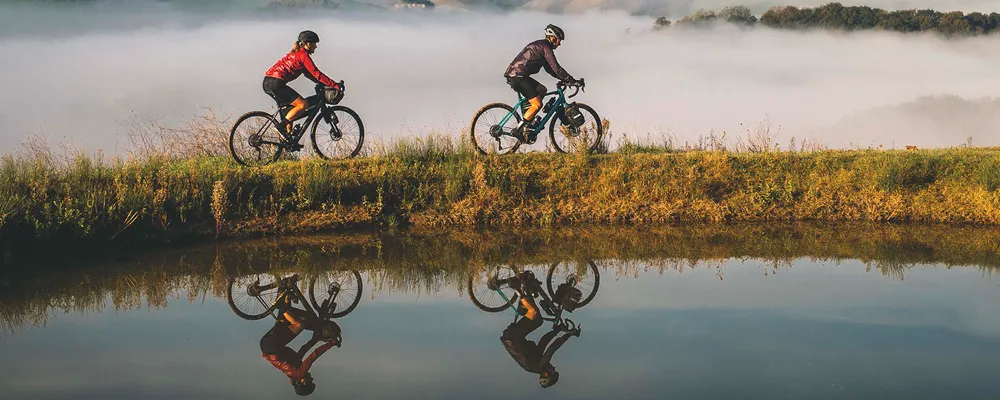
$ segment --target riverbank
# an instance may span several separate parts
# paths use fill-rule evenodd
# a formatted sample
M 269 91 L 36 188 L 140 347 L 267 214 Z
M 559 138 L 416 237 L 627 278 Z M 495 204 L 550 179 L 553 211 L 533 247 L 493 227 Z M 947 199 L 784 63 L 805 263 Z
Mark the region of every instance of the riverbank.
M 467 151 L 430 145 L 403 153 L 333 162 L 312 159 L 279 163 L 262 168 L 241 168 L 225 157 L 101 162 L 81 156 L 59 168 L 32 159 L 7 157 L 0 166 L 0 240 L 7 261 L 17 252 L 41 249 L 170 242 L 364 228 L 547 226 L 574 224 L 658 224 L 699 222 L 858 221 L 1000 225 L 1000 148 L 961 148 L 922 150 L 846 150 L 738 152 L 712 151 L 675 151 L 634 147 L 612 154 L 522 154 L 504 157 L 479 157 Z

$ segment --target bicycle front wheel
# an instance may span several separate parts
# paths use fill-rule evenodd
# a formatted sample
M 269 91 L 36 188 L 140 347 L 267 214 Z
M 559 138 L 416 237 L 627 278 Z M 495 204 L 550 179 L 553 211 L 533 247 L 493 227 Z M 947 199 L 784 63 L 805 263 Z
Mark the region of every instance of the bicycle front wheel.
M 330 312 L 327 317 L 338 318 L 345 316 L 354 310 L 360 302 L 363 286 L 362 277 L 358 271 L 354 270 L 347 271 L 329 271 L 312 280 L 309 287 L 309 294 L 312 305 L 318 313 L 322 303 L 328 299 L 336 305 Z
M 281 145 L 281 135 L 277 128 L 277 123 L 271 115 L 262 111 L 251 111 L 238 118 L 231 131 L 229 141 L 229 148 L 232 156 L 237 163 L 244 166 L 254 166 L 265 165 L 278 159 L 283 149 Z
M 595 296 L 600 284 L 600 274 L 596 264 L 592 261 L 588 260 L 585 266 L 577 262 L 555 263 L 551 265 L 548 271 L 546 280 L 548 293 L 554 300 L 556 296 L 556 291 L 560 285 L 567 284 L 571 287 L 574 287 L 581 291 L 581 300 L 577 303 L 576 307 L 581 308 L 589 304 Z
M 572 124 L 568 121 L 562 122 L 565 118 L 562 112 L 557 116 L 564 118 L 551 118 L 549 126 L 549 134 L 551 142 L 557 151 L 564 153 L 570 153 L 586 148 L 592 151 L 597 149 L 603 137 L 603 125 L 601 119 L 593 108 L 585 104 L 577 103 L 575 104 L 584 118 L 580 125 Z
M 470 129 L 470 135 L 472 143 L 478 152 L 483 155 L 494 154 L 506 154 L 515 153 L 522 141 L 508 134 L 521 122 L 521 115 L 514 111 L 513 107 L 503 103 L 491 103 L 481 108 L 474 116 Z
M 364 139 L 364 127 L 362 121 L 355 111 L 345 106 L 331 106 L 325 111 L 329 117 L 329 122 L 324 115 L 317 116 L 311 128 L 311 139 L 314 151 L 323 159 L 345 159 L 355 157 L 361 150 Z

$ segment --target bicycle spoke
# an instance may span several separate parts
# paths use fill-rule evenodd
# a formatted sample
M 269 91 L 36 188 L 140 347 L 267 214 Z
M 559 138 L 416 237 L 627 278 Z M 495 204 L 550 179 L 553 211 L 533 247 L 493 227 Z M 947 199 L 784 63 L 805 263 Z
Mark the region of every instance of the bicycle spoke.
M 474 117 L 470 132 L 473 143 L 481 153 L 490 154 L 495 153 L 500 154 L 515 151 L 522 142 L 509 134 L 520 123 L 520 116 L 514 112 L 510 106 L 504 104 L 496 103 L 485 106 Z M 503 126 L 500 121 L 504 121 Z M 496 146 L 492 145 L 496 141 Z
M 251 112 L 241 117 L 232 130 L 230 140 L 230 149 L 233 156 L 240 164 L 252 166 L 270 163 L 282 146 L 280 134 L 270 115 L 263 112 Z
M 342 159 L 354 157 L 360 150 L 363 143 L 364 131 L 363 124 L 358 116 L 345 107 L 339 106 L 330 108 L 330 123 L 320 116 L 313 127 L 312 136 L 314 150 L 322 157 L 330 159 Z

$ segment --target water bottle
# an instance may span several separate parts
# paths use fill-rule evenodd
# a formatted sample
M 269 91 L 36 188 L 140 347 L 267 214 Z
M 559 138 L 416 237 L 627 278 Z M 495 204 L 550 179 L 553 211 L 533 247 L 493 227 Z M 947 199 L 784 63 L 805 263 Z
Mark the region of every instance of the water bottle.
M 543 108 L 543 112 L 547 113 L 551 110 L 553 106 L 556 101 L 556 98 L 554 97 L 550 99 Z

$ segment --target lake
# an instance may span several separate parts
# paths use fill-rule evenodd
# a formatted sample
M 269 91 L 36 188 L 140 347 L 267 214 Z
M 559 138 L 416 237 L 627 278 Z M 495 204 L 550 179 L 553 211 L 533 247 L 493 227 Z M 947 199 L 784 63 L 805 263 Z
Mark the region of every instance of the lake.
M 3 273 L 0 283 L 0 349 L 8 361 L 0 367 L 3 398 L 298 398 L 289 379 L 262 356 L 262 338 L 276 323 L 271 313 L 253 321 L 238 316 L 229 302 L 231 281 L 235 308 L 258 305 L 254 313 L 267 312 L 248 290 L 257 276 L 260 284 L 296 274 L 306 304 L 322 303 L 323 294 L 335 293 L 339 342 L 316 358 L 310 369 L 317 398 L 718 399 L 995 399 L 1000 397 L 1000 280 L 997 276 L 997 241 L 988 229 L 890 226 L 742 226 L 715 227 L 613 228 L 454 232 L 329 234 L 249 240 L 160 250 L 99 260 L 49 262 Z M 550 344 L 561 343 L 548 361 L 560 376 L 555 384 L 542 389 L 537 375 L 522 368 L 500 340 L 517 315 L 503 300 L 514 293 L 505 282 L 511 267 L 532 272 L 549 298 L 563 281 L 580 290 L 577 308 L 560 313 L 580 329 L 577 335 L 553 328 L 553 321 L 544 321 L 522 339 L 510 332 L 511 343 L 532 345 L 554 331 Z M 295 352 L 314 335 L 307 329 L 286 345 Z M 496 312 L 483 311 L 469 296 L 470 286 L 479 304 Z

